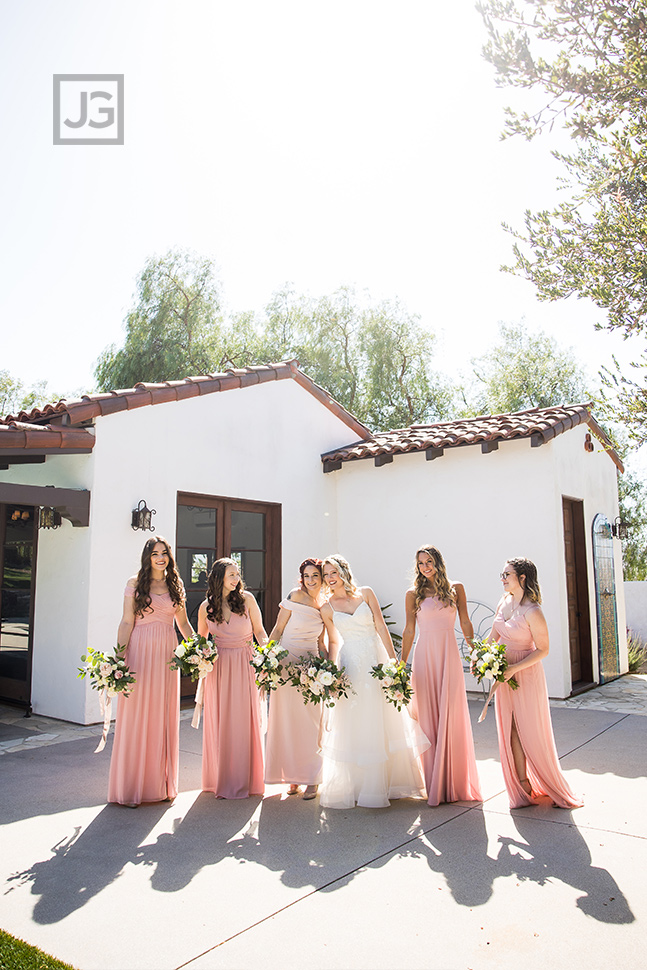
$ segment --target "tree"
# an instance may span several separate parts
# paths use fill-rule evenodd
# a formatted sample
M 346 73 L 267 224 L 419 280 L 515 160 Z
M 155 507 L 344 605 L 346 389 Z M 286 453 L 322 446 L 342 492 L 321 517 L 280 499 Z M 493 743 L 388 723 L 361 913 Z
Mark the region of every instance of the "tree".
M 562 190 L 568 198 L 551 210 L 525 214 L 525 230 L 513 232 L 515 263 L 506 269 L 533 281 L 540 299 L 561 299 L 573 294 L 590 299 L 607 314 L 602 326 L 623 331 L 626 336 L 644 334 L 647 324 L 647 131 L 643 122 L 647 86 L 647 3 L 643 0 L 586 0 L 527 0 L 521 3 L 492 0 L 479 4 L 491 39 L 483 52 L 498 72 L 498 83 L 539 92 L 543 98 L 536 111 L 519 113 L 507 108 L 506 134 L 523 134 L 527 139 L 562 126 L 582 145 L 573 155 L 553 153 L 563 166 Z M 616 417 L 625 418 L 635 441 L 647 440 L 647 391 L 643 380 L 647 359 L 643 353 L 634 380 L 616 370 L 607 374 L 607 387 L 617 393 Z
M 374 305 L 360 300 L 351 288 L 343 287 L 331 295 L 316 299 L 296 295 L 288 289 L 276 294 L 266 309 L 266 320 L 260 326 L 264 361 L 296 357 L 305 373 L 374 431 L 449 418 L 454 389 L 432 369 L 434 336 L 422 327 L 418 317 L 409 313 L 398 300 L 384 301 Z
M 94 372 L 100 389 L 131 386 L 140 381 L 156 382 L 219 371 L 229 368 L 297 358 L 304 372 L 361 420 L 376 430 L 447 417 L 453 394 L 451 387 L 431 370 L 434 337 L 398 301 L 362 302 L 348 286 L 316 300 L 287 288 L 275 294 L 261 316 L 247 311 L 223 317 L 212 261 L 185 252 L 171 252 L 160 258 L 149 258 L 138 282 L 137 303 L 126 320 L 126 338 L 123 348 L 109 347 L 100 357 Z
M 619 508 L 621 519 L 630 523 L 628 538 L 622 540 L 624 579 L 630 581 L 643 581 L 647 579 L 647 485 L 633 474 L 627 472 L 618 476 Z
M 233 330 L 225 326 L 221 312 L 219 289 L 213 261 L 186 251 L 171 251 L 161 258 L 151 257 L 147 262 L 137 283 L 137 303 L 126 319 L 126 338 L 123 348 L 109 347 L 100 356 L 94 371 L 100 390 L 131 386 L 140 381 L 158 382 L 177 379 L 246 364 L 254 349 L 256 337 L 252 325 L 240 326 Z
M 529 333 L 523 323 L 511 325 L 499 323 L 499 342 L 481 357 L 473 359 L 472 363 L 476 380 L 475 393 L 467 409 L 474 414 L 512 412 L 532 408 L 585 402 L 591 399 L 591 392 L 587 385 L 586 375 L 570 349 L 560 348 L 555 340 L 543 333 Z
M 60 398 L 48 390 L 47 381 L 42 380 L 29 387 L 21 380 L 12 376 L 8 370 L 0 370 L 0 415 L 5 416 L 12 414 L 16 415 L 22 411 L 28 411 L 35 407 L 40 407 Z

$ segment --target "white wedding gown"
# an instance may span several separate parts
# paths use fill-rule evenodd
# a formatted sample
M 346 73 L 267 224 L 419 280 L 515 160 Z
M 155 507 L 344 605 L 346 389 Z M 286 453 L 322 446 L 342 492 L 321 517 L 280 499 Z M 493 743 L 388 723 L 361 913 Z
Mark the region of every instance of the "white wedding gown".
M 324 730 L 321 745 L 324 761 L 320 803 L 323 807 L 345 809 L 357 806 L 373 808 L 388 807 L 390 798 L 411 797 L 426 797 L 422 771 L 417 757 L 431 745 L 416 722 L 411 719 L 405 708 L 400 712 L 386 700 L 379 682 L 370 675 L 371 666 L 388 661 L 388 655 L 377 633 L 370 607 L 363 600 L 352 615 L 334 611 L 334 622 L 343 640 L 337 664 L 345 668 L 356 693 L 336 701 L 328 716 L 328 729 Z

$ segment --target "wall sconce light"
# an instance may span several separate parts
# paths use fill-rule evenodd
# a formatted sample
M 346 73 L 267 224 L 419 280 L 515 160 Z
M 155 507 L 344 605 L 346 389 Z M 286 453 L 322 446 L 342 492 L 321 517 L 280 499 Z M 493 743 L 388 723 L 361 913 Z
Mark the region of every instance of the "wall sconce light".
M 152 515 L 156 514 L 156 510 L 149 509 L 146 504 L 145 500 L 140 500 L 136 509 L 132 509 L 132 516 L 131 525 L 133 530 L 149 531 L 154 532 L 155 530 L 152 524 Z
M 62 523 L 62 518 L 60 513 L 54 507 L 39 507 L 38 522 L 38 529 L 56 529 L 60 527 Z
M 618 516 L 611 527 L 613 536 L 621 540 L 626 540 L 629 535 L 629 531 L 632 523 L 623 521 L 620 516 Z
M 584 447 L 585 451 L 592 453 L 595 449 L 595 447 L 590 433 L 586 433 L 585 438 Z

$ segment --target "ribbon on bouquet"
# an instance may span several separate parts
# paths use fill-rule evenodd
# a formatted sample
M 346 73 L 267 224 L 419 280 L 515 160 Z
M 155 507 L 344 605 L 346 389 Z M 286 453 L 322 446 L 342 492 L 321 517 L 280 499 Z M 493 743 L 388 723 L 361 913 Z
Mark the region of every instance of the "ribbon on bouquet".
M 100 711 L 103 718 L 103 728 L 101 737 L 94 753 L 100 753 L 105 747 L 110 727 L 111 718 L 112 696 L 108 694 L 107 689 L 103 689 L 100 693 L 99 699 L 100 703 Z
M 324 703 L 319 723 L 319 730 L 317 744 L 318 753 L 322 753 L 322 745 L 324 734 L 330 732 L 330 725 L 331 711 L 329 706 Z
M 195 697 L 195 705 L 191 725 L 193 728 L 198 729 L 200 725 L 201 716 L 204 699 L 204 677 L 201 677 L 198 682 L 198 685 Z
M 492 684 L 490 691 L 486 700 L 481 714 L 478 719 L 478 723 L 482 723 L 486 716 L 488 707 L 499 685 L 499 681 L 494 680 Z

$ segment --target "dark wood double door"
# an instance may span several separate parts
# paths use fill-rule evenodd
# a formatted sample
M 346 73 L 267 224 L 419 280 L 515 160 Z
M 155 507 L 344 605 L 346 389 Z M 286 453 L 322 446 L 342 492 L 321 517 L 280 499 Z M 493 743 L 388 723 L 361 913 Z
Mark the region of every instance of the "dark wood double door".
M 215 560 L 226 556 L 238 563 L 246 588 L 257 598 L 267 631 L 273 626 L 281 597 L 281 508 L 279 504 L 253 502 L 231 498 L 198 494 L 179 493 L 177 507 L 176 560 L 187 593 L 187 611 L 190 622 L 196 629 L 199 606 L 206 597 L 208 575 Z M 183 694 L 193 692 L 183 683 Z
M 38 508 L 13 504 L 0 504 L 0 697 L 29 708 L 31 699 L 31 688 L 34 602 L 37 538 L 38 534 L 36 520 Z

